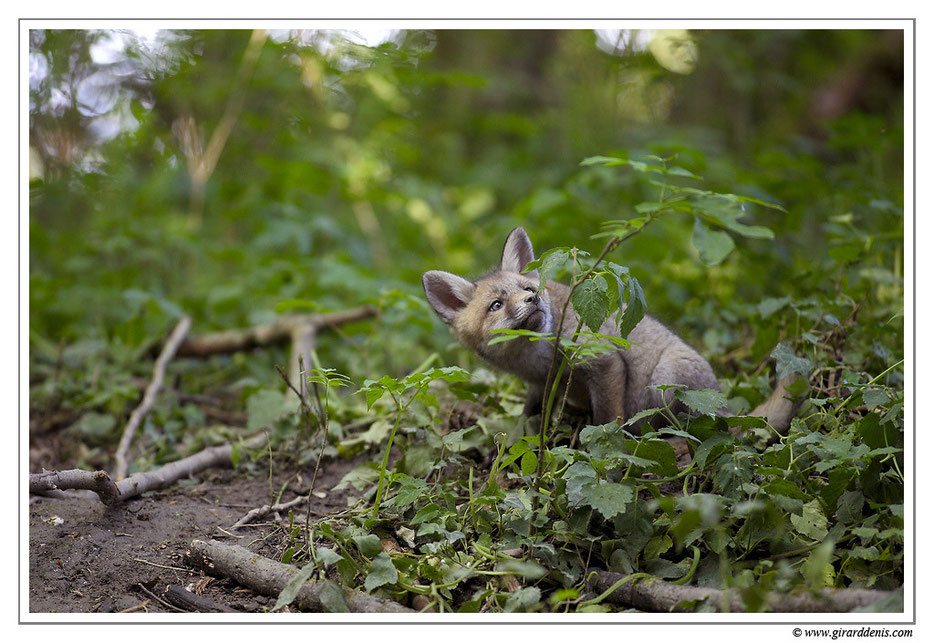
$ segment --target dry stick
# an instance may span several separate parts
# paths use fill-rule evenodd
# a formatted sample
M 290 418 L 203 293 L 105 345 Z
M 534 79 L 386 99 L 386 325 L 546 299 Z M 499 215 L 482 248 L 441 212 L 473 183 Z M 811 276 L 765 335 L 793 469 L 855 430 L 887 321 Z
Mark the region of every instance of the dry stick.
M 633 607 L 646 612 L 694 612 L 694 606 L 691 602 L 704 600 L 718 612 L 746 612 L 747 608 L 737 592 L 674 584 L 655 579 L 626 581 L 617 587 L 604 599 L 612 603 Z M 769 612 L 802 613 L 848 612 L 860 608 L 865 608 L 901 593 L 866 589 L 832 589 L 826 588 L 817 592 L 804 592 L 792 594 L 769 592 L 766 597 Z M 600 570 L 595 570 L 598 575 L 596 591 L 604 592 L 626 577 L 621 574 Z M 688 605 L 679 605 L 683 601 L 688 601 Z
M 193 611 L 201 613 L 219 612 L 228 613 L 239 613 L 239 611 L 231 608 L 205 597 L 193 593 L 178 585 L 168 585 L 165 591 L 164 595 L 167 601 L 177 608 L 182 608 L 188 611 Z
M 233 531 L 253 521 L 272 513 L 287 510 L 301 503 L 302 501 L 309 500 L 309 495 L 301 495 L 288 502 L 271 505 L 268 504 L 251 510 L 233 525 L 227 529 Z
M 357 308 L 333 313 L 283 316 L 271 322 L 244 329 L 223 331 L 188 337 L 179 348 L 178 356 L 206 357 L 212 355 L 232 353 L 285 342 L 291 339 L 294 329 L 306 326 L 312 326 L 318 331 L 377 316 L 377 309 L 372 306 L 362 306 Z
M 240 584 L 266 596 L 278 596 L 287 583 L 299 570 L 295 567 L 266 558 L 239 546 L 225 544 L 214 540 L 208 541 L 194 540 L 185 554 L 185 562 L 213 576 L 224 575 Z M 398 613 L 409 613 L 414 611 L 394 601 L 374 597 L 360 592 L 344 590 L 344 599 L 351 612 Z M 326 611 L 320 597 L 324 582 L 306 582 L 296 596 L 294 603 L 301 609 L 316 612 Z
M 105 471 L 92 472 L 76 469 L 57 472 L 44 471 L 38 474 L 30 474 L 30 493 L 40 493 L 60 489 L 87 489 L 95 492 L 104 504 L 111 506 L 150 491 L 163 488 L 179 480 L 193 475 L 205 469 L 231 464 L 232 444 L 206 448 L 198 453 L 147 472 L 140 472 L 115 483 Z M 250 448 L 258 448 L 266 442 L 266 436 L 256 436 L 243 444 Z
M 128 469 L 127 455 L 137 428 L 154 403 L 157 395 L 162 386 L 166 367 L 168 363 L 174 356 L 189 331 L 191 324 L 191 319 L 185 315 L 179 321 L 166 343 L 154 366 L 153 377 L 145 392 L 142 402 L 133 412 L 125 428 L 118 448 L 115 455 L 115 477 L 119 480 L 125 477 Z

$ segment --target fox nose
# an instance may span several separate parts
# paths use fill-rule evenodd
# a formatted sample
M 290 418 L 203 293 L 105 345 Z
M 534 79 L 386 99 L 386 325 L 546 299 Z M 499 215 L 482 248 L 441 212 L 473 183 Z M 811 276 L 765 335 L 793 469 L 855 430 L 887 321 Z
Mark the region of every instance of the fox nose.
M 536 293 L 528 295 L 525 299 L 526 304 L 527 303 L 531 303 L 536 304 L 539 302 L 539 297 L 537 293 Z

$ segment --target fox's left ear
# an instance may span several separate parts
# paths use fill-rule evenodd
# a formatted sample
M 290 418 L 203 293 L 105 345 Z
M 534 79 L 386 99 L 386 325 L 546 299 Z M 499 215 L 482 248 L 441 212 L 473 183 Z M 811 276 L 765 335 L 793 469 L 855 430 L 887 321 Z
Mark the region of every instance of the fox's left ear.
M 521 273 L 527 264 L 534 260 L 534 255 L 531 242 L 525 230 L 521 227 L 517 227 L 511 231 L 506 240 L 503 251 L 500 269 L 503 271 Z M 538 278 L 538 271 L 532 271 L 526 274 L 532 278 Z

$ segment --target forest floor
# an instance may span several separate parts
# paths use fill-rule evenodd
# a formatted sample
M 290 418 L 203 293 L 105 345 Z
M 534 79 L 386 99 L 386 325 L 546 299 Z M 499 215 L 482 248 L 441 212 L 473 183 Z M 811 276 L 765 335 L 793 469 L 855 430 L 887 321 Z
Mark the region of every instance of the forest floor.
M 239 545 L 277 561 L 285 548 L 289 533 L 272 515 L 230 533 L 229 528 L 247 512 L 270 502 L 270 488 L 277 492 L 290 475 L 259 476 L 229 469 L 205 470 L 196 480 L 188 480 L 109 508 L 90 493 L 64 498 L 30 496 L 29 527 L 29 613 L 181 612 L 155 600 L 140 587 L 159 597 L 169 585 L 179 585 L 238 612 L 261 612 L 272 608 L 277 598 L 259 595 L 225 578 L 212 579 L 185 564 L 183 555 L 193 539 L 215 540 Z M 311 517 L 326 515 L 346 509 L 346 492 L 329 492 L 359 460 L 333 460 L 322 463 L 314 488 L 327 491 L 324 498 L 313 497 Z M 297 496 L 290 488 L 279 501 L 286 502 Z M 302 472 L 306 492 L 312 472 Z M 306 504 L 295 510 L 304 517 Z M 288 515 L 280 515 L 287 524 Z

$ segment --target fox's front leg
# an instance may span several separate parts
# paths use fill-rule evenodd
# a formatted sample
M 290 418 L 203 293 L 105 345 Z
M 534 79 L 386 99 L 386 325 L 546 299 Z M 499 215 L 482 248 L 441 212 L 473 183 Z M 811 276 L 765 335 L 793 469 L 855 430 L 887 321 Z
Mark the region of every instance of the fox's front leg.
M 525 403 L 523 411 L 523 414 L 528 417 L 542 413 L 542 402 L 544 390 L 540 385 L 529 384 Z
M 624 401 L 626 377 L 626 365 L 618 354 L 612 353 L 604 356 L 591 365 L 587 374 L 587 387 L 590 400 L 593 425 L 599 425 L 606 424 L 625 417 L 624 406 Z

